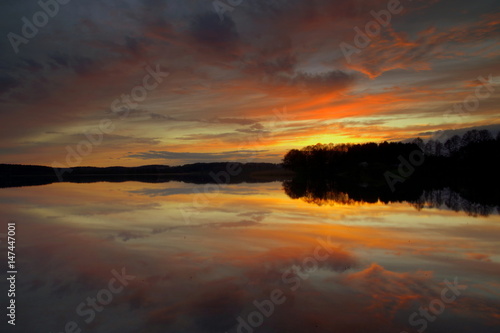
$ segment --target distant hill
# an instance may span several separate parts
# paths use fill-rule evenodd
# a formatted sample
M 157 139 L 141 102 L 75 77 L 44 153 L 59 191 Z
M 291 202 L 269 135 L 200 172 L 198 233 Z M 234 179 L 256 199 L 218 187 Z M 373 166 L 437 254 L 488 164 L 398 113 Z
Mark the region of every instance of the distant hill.
M 0 164 L 0 188 L 49 184 L 56 182 L 74 182 L 79 183 L 102 182 L 116 182 L 135 181 L 155 183 L 174 181 L 180 181 L 190 183 L 232 183 L 280 181 L 291 178 L 293 172 L 283 169 L 281 164 L 261 163 L 216 162 L 214 163 L 197 163 L 178 166 L 156 165 L 150 165 L 135 167 L 77 167 L 69 169 L 55 169 L 50 167 L 33 165 Z

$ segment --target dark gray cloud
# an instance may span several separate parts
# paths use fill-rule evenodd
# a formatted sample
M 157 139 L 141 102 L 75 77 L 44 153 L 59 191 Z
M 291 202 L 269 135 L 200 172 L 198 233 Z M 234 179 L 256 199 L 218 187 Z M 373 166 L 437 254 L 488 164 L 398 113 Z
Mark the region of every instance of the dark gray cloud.
M 140 153 L 131 154 L 127 156 L 146 160 L 151 159 L 176 160 L 195 161 L 226 161 L 236 159 L 242 159 L 254 157 L 258 154 L 268 152 L 268 150 L 237 150 L 235 151 L 228 151 L 217 153 L 204 153 L 182 152 L 160 151 L 152 151 Z
M 95 60 L 91 58 L 86 56 L 76 55 L 72 55 L 61 53 L 56 53 L 48 57 L 50 58 L 49 65 L 53 68 L 64 68 L 72 70 L 78 74 L 83 75 L 89 72 L 94 64 Z
M 141 53 L 142 53 L 142 47 L 141 42 L 138 38 L 134 38 L 129 36 L 126 36 L 125 39 L 125 44 L 128 50 L 133 54 L 137 56 L 138 55 Z
M 353 76 L 339 70 L 335 70 L 327 73 L 318 74 L 298 73 L 292 80 L 292 84 L 302 88 L 313 94 L 319 93 L 330 92 L 346 88 L 352 83 L 354 79 Z
M 9 75 L 1 75 L 0 78 L 0 95 L 2 95 L 6 93 L 10 90 L 20 85 L 22 83 L 21 82 Z
M 43 69 L 44 67 L 42 64 L 32 59 L 28 58 L 22 58 L 24 57 L 21 58 L 22 64 L 21 63 L 20 67 L 32 73 L 35 72 L 37 72 Z
M 221 22 L 219 16 L 214 12 L 209 12 L 200 15 L 194 18 L 191 23 L 190 30 L 191 34 L 197 42 L 205 46 L 221 51 L 227 51 L 235 48 L 238 40 L 238 33 L 234 22 L 229 16 Z
M 150 118 L 154 120 L 164 120 L 175 121 L 178 120 L 168 115 L 165 115 L 157 113 L 150 113 Z
M 256 121 L 251 119 L 239 118 L 222 118 L 216 117 L 218 118 L 214 118 L 207 120 L 202 120 L 202 122 L 214 123 L 227 124 L 248 125 L 252 125 L 256 123 Z
M 449 130 L 437 131 L 431 131 L 421 132 L 417 135 L 432 139 L 436 139 L 440 141 L 445 141 L 455 135 L 462 136 L 467 132 L 471 130 L 487 130 L 491 132 L 494 137 L 500 132 L 500 124 L 494 124 L 492 125 L 478 126 L 453 129 Z

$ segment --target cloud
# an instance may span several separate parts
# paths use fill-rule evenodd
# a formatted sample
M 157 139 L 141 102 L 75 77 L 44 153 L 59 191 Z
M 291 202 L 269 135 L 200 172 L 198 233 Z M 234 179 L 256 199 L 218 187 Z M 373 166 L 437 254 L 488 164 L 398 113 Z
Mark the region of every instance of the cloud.
M 32 73 L 35 72 L 37 72 L 43 69 L 44 67 L 42 64 L 32 59 L 26 58 L 21 58 L 22 62 L 23 62 L 22 65 L 20 65 L 23 69 L 28 71 Z
M 9 75 L 3 75 L 1 76 L 0 77 L 0 95 L 2 95 L 6 93 L 10 90 L 14 88 L 15 88 L 21 84 L 21 82 Z
M 238 39 L 238 33 L 234 22 L 230 17 L 226 17 L 221 23 L 219 16 L 214 12 L 208 12 L 197 16 L 191 21 L 190 32 L 195 41 L 202 45 L 221 53 L 234 50 L 237 45 Z
M 359 54 L 351 56 L 354 62 L 345 66 L 368 75 L 371 78 L 375 78 L 388 71 L 396 69 L 411 70 L 431 70 L 435 61 L 462 56 L 477 51 L 477 45 L 482 45 L 497 38 L 500 32 L 500 25 L 495 16 L 487 16 L 475 22 L 462 24 L 449 27 L 441 27 L 433 26 L 417 32 L 412 39 L 407 32 L 397 30 L 390 26 L 386 28 L 377 36 L 373 37 L 368 47 L 360 50 Z M 493 49 L 488 52 L 484 52 L 481 56 L 486 57 L 493 55 L 497 52 Z M 469 45 L 468 49 L 464 49 L 463 44 Z
M 485 254 L 475 253 L 468 253 L 467 256 L 470 260 L 471 259 L 479 261 L 492 262 L 492 261 L 489 255 Z
M 256 121 L 251 119 L 239 118 L 223 118 L 218 117 L 207 120 L 200 120 L 203 122 L 213 123 L 224 124 L 228 124 L 247 125 L 256 125 Z
M 166 120 L 173 121 L 178 120 L 168 115 L 166 115 L 155 113 L 151 113 L 149 114 L 151 118 L 151 119 L 156 120 Z
M 331 72 L 317 74 L 299 73 L 291 80 L 292 84 L 301 88 L 312 94 L 326 93 L 345 89 L 353 83 L 353 77 L 345 72 L 339 70 L 329 71 Z
M 73 70 L 76 74 L 83 75 L 88 73 L 95 68 L 92 68 L 96 61 L 90 57 L 79 55 L 72 55 L 64 54 L 59 52 L 48 57 L 50 58 L 49 64 L 53 69 L 60 68 L 64 68 Z
M 141 159 L 179 160 L 192 161 L 226 161 L 234 159 L 241 159 L 253 157 L 257 154 L 266 152 L 269 150 L 238 150 L 234 151 L 228 151 L 216 153 L 206 153 L 184 152 L 160 151 L 152 151 L 140 153 L 131 154 L 126 157 L 133 157 Z
M 459 128 L 439 131 L 431 131 L 421 132 L 416 135 L 421 136 L 427 138 L 435 139 L 439 139 L 439 141 L 443 142 L 455 135 L 462 136 L 467 132 L 473 130 L 487 130 L 491 132 L 493 136 L 500 131 L 500 124 L 494 124 L 490 125 L 479 126 Z

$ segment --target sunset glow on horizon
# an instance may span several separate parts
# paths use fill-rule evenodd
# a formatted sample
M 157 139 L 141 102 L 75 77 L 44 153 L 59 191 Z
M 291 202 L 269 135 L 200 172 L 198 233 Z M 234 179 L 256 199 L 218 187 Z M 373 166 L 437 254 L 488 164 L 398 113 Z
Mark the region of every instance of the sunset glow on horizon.
M 385 0 L 350 1 L 342 0 L 245 1 L 223 13 L 216 11 L 212 1 L 176 0 L 127 0 L 123 1 L 72 2 L 60 6 L 58 14 L 38 29 L 37 35 L 22 43 L 12 37 L 2 38 L 2 73 L 0 77 L 0 109 L 3 128 L 0 146 L 0 163 L 10 163 L 67 166 L 128 166 L 223 161 L 279 162 L 288 150 L 318 143 L 351 143 L 397 141 L 418 137 L 430 138 L 438 131 L 448 131 L 449 135 L 466 128 L 487 128 L 495 135 L 500 129 L 500 44 L 500 14 L 497 0 L 480 1 L 471 6 L 469 1 L 435 0 L 431 1 Z M 30 20 L 40 8 L 36 2 L 22 1 L 3 9 L 2 30 L 23 37 L 23 15 Z

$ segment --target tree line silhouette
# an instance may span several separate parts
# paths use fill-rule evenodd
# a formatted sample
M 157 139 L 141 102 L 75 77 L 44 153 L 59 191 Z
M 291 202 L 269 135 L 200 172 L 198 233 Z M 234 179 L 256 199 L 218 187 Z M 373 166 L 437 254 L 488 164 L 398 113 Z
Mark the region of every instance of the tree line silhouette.
M 455 135 L 444 142 L 433 140 L 425 141 L 419 138 L 404 142 L 391 142 L 355 144 L 318 144 L 298 149 L 292 149 L 283 157 L 283 167 L 295 171 L 295 178 L 284 182 L 284 189 L 291 198 L 303 198 L 312 202 L 339 198 L 346 200 L 373 202 L 380 200 L 384 202 L 398 201 L 419 202 L 423 194 L 432 191 L 449 189 L 471 204 L 480 203 L 494 207 L 500 205 L 500 176 L 499 172 L 500 132 L 495 138 L 488 130 L 470 130 L 462 136 Z M 341 193 L 348 194 L 347 198 Z
M 293 199 L 301 198 L 307 202 L 322 205 L 335 202 L 345 204 L 407 202 L 419 210 L 423 207 L 445 207 L 456 211 L 463 210 L 472 215 L 487 215 L 500 210 L 500 176 L 499 171 L 500 133 L 494 138 L 489 131 L 470 130 L 462 136 L 455 135 L 444 142 L 436 140 L 425 141 L 419 138 L 405 142 L 391 142 L 356 144 L 319 144 L 289 151 L 284 157 L 282 164 L 262 163 L 231 163 L 241 169 L 241 173 L 227 178 L 219 176 L 227 167 L 228 162 L 206 163 L 197 163 L 178 166 L 154 165 L 135 167 L 76 167 L 65 173 L 63 179 L 58 178 L 53 168 L 43 166 L 0 164 L 0 188 L 7 187 L 42 185 L 62 181 L 79 183 L 136 181 L 154 183 L 177 181 L 200 184 L 223 182 L 231 183 L 283 181 L 284 192 Z M 394 180 L 393 189 L 389 184 Z
M 468 159 L 470 154 L 481 155 L 487 157 L 499 152 L 500 131 L 495 139 L 488 130 L 472 130 L 465 133 L 462 137 L 455 135 L 443 143 L 436 140 L 429 140 L 425 142 L 420 137 L 407 142 L 391 142 L 355 144 L 317 144 L 299 149 L 292 149 L 283 157 L 283 166 L 296 172 L 313 171 L 328 171 L 329 173 L 341 171 L 351 167 L 356 164 L 365 163 L 388 165 L 401 155 L 406 156 L 417 149 L 422 151 L 426 156 L 445 157 L 462 161 Z

